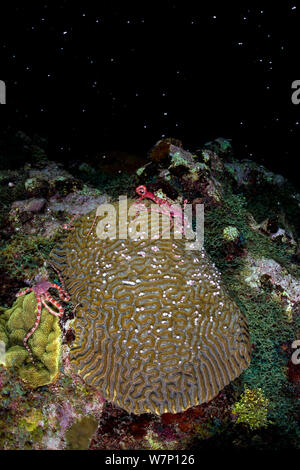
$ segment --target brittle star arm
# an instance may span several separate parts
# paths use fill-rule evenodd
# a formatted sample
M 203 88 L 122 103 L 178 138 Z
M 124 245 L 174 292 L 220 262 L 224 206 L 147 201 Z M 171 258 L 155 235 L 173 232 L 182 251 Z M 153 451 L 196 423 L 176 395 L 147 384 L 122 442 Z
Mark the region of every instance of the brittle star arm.
M 43 304 L 48 311 L 55 316 L 61 317 L 63 315 L 64 311 L 62 306 L 54 299 L 47 293 L 45 293 L 41 298 L 41 300 Z M 54 304 L 54 305 L 58 310 L 58 312 L 54 311 L 46 302 L 46 300 L 50 303 Z
M 41 316 L 41 308 L 42 306 L 41 301 L 41 297 L 37 295 L 36 294 L 37 306 L 37 315 L 36 320 L 34 325 L 24 338 L 23 342 L 24 346 L 28 352 L 31 359 L 34 364 L 35 364 L 31 350 L 28 345 L 27 342 L 29 338 L 30 338 L 37 328 L 39 324 Z
M 71 224 L 75 218 L 77 218 L 79 215 L 79 213 L 76 213 L 69 221 L 69 222 L 63 225 L 63 228 L 66 230 L 74 230 L 75 227 L 73 226 L 72 228 Z
M 33 290 L 31 289 L 33 288 L 25 288 L 25 289 L 21 291 L 16 294 L 16 297 L 18 297 L 27 293 Z
M 63 301 L 68 302 L 70 299 L 70 297 L 66 291 L 64 287 L 59 286 L 58 284 L 53 283 L 52 282 L 51 287 L 58 290 L 59 294 L 59 296 Z

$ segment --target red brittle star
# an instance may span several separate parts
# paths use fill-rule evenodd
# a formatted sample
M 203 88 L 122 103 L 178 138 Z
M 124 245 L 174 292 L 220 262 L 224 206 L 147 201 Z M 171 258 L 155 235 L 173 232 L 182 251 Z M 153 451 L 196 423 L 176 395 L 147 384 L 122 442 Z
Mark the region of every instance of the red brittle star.
M 48 292 L 50 288 L 57 289 L 60 297 L 64 302 L 68 302 L 70 298 L 65 288 L 63 280 L 56 268 L 51 265 L 55 270 L 58 274 L 62 287 L 55 283 L 52 283 L 45 279 L 43 279 L 32 287 L 27 288 L 17 293 L 16 296 L 17 297 L 24 295 L 30 292 L 34 292 L 36 297 L 37 303 L 37 315 L 36 320 L 34 325 L 31 329 L 26 335 L 23 341 L 24 346 L 28 352 L 31 359 L 34 364 L 35 364 L 33 357 L 32 352 L 27 343 L 28 340 L 33 334 L 36 330 L 40 322 L 41 315 L 42 305 L 53 315 L 61 318 L 64 312 L 63 308 L 58 301 L 55 300 Z M 53 310 L 49 304 L 53 304 L 57 309 L 58 311 Z
M 181 232 L 184 233 L 184 224 L 188 224 L 187 220 L 179 206 L 174 205 L 168 201 L 157 196 L 153 193 L 148 191 L 145 185 L 141 185 L 136 188 L 137 194 L 141 197 L 136 201 L 136 205 L 140 200 L 142 200 L 146 198 L 151 200 L 158 204 L 159 208 L 158 212 L 169 216 L 170 221 L 172 229 L 173 225 L 173 217 L 178 225 L 178 220 L 180 220 L 182 224 L 180 228 Z M 137 206 L 140 210 L 153 211 L 153 208 L 149 208 L 138 205 Z M 187 200 L 184 200 L 184 209 L 187 203 Z

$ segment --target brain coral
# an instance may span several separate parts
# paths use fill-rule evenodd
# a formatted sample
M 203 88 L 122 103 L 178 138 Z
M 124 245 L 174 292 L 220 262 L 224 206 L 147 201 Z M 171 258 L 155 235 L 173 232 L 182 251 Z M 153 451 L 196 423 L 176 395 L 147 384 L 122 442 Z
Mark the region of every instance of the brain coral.
M 24 346 L 23 341 L 26 334 L 32 327 L 35 323 L 37 311 L 37 304 L 35 294 L 32 292 L 29 294 L 18 297 L 10 309 L 0 308 L 0 340 L 4 342 L 6 347 L 5 362 L 5 367 L 17 370 L 21 378 L 34 388 L 48 384 L 52 382 L 58 373 L 60 350 L 60 330 L 58 318 L 50 314 L 44 307 L 41 313 L 41 318 L 39 326 L 28 342 L 36 361 L 36 365 L 31 362 L 27 351 Z
M 62 245 L 56 248 L 52 254 L 52 261 L 61 272 L 73 302 L 80 305 L 74 322 L 75 338 L 71 352 L 71 359 L 79 374 L 86 382 L 98 388 L 104 397 L 130 412 L 137 414 L 148 412 L 159 414 L 167 412 L 175 413 L 210 400 L 249 365 L 250 348 L 247 321 L 236 305 L 227 295 L 221 285 L 219 274 L 204 252 L 189 251 L 185 249 L 185 241 L 174 239 L 173 232 L 170 239 L 120 239 L 118 229 L 115 238 L 99 239 L 94 228 L 87 238 L 94 216 L 94 212 L 77 219 Z

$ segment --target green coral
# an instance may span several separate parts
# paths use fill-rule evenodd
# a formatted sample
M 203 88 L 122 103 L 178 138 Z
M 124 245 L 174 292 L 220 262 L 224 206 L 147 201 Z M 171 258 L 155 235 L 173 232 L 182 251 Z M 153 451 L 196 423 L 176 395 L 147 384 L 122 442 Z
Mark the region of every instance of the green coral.
M 223 232 L 223 236 L 226 241 L 233 241 L 237 240 L 239 236 L 239 232 L 237 228 L 232 226 L 228 226 L 224 228 Z
M 32 387 L 34 388 L 48 384 L 54 380 L 58 373 L 60 350 L 60 330 L 58 318 L 48 312 L 46 308 L 42 308 L 40 323 L 33 335 L 29 338 L 28 343 L 35 359 L 36 365 L 31 362 L 28 351 L 24 347 L 23 341 L 26 334 L 33 326 L 35 322 L 37 313 L 37 304 L 34 292 L 18 297 L 11 309 L 1 309 L 0 314 L 0 340 L 6 344 L 5 365 L 8 369 L 17 370 L 20 377 Z
M 267 419 L 269 401 L 264 395 L 262 388 L 252 389 L 245 388 L 245 390 L 241 396 L 241 399 L 233 406 L 232 411 L 233 415 L 237 415 L 237 423 L 241 423 L 249 425 L 251 430 L 266 427 L 272 422 Z

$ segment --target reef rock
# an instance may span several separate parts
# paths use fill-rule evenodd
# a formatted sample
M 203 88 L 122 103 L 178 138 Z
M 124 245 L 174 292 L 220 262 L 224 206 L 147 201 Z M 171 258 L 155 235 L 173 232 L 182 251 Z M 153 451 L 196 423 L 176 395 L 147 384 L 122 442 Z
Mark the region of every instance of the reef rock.
M 200 197 L 205 204 L 214 206 L 220 204 L 222 196 L 222 186 L 218 180 L 218 177 L 223 176 L 224 166 L 219 157 L 210 150 L 204 150 L 198 155 L 194 154 L 189 151 L 182 148 L 181 142 L 174 139 L 163 139 L 156 143 L 149 154 L 150 162 L 138 169 L 136 173 L 142 184 L 148 179 L 154 178 L 156 181 L 156 189 L 160 188 L 174 198 L 179 194 L 184 193 L 190 201 Z

